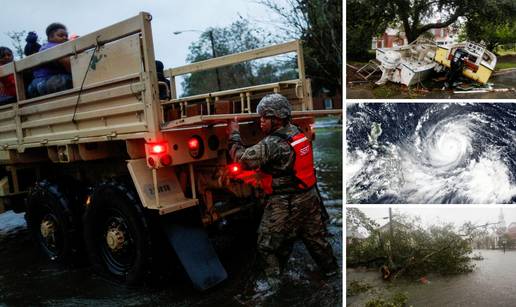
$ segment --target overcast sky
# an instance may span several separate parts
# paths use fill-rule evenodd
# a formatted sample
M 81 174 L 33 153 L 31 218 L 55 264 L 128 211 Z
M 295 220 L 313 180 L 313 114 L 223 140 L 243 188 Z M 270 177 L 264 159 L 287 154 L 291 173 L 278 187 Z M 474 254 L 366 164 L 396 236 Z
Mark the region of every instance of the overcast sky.
M 421 207 L 401 208 L 399 207 L 393 208 L 393 212 L 398 212 L 410 215 L 411 216 L 420 216 L 422 223 L 426 226 L 442 222 L 452 222 L 458 226 L 462 225 L 465 221 L 470 221 L 477 225 L 481 225 L 487 223 L 493 223 L 498 222 L 498 218 L 500 213 L 500 207 L 475 208 L 463 206 L 461 207 L 452 207 L 444 205 L 444 206 L 429 208 Z M 373 219 L 381 225 L 386 224 L 388 220 L 383 218 L 388 216 L 388 207 L 376 208 L 367 207 L 367 208 L 360 206 L 359 209 L 365 213 L 369 217 Z M 516 222 L 516 208 L 510 207 L 502 208 L 506 224 L 513 222 Z
M 122 20 L 135 16 L 141 11 L 149 12 L 153 16 L 152 25 L 156 58 L 162 60 L 167 68 L 175 67 L 186 64 L 186 57 L 188 53 L 188 46 L 199 38 L 200 32 L 186 32 L 175 36 L 171 32 L 185 30 L 204 30 L 210 27 L 221 27 L 226 26 L 237 20 L 239 14 L 245 18 L 258 23 L 263 27 L 267 27 L 267 21 L 271 21 L 270 12 L 262 5 L 258 4 L 253 0 L 192 0 L 188 1 L 168 0 L 90 0 L 86 1 L 38 0 L 31 0 L 11 1 L 1 0 L 2 5 L 0 23 L 0 46 L 13 47 L 6 33 L 10 31 L 37 31 L 41 41 L 46 40 L 45 29 L 51 22 L 61 22 L 67 26 L 70 33 L 84 35 Z

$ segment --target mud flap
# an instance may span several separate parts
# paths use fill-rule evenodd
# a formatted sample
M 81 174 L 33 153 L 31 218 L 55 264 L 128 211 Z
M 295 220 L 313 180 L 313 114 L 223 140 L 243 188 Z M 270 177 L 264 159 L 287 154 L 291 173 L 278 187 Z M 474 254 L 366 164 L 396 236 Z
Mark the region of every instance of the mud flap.
M 200 290 L 205 290 L 214 286 L 223 281 L 227 278 L 227 273 L 221 263 L 205 231 L 201 226 L 187 225 L 172 223 L 162 220 L 161 224 L 167 235 L 169 241 L 175 251 L 187 274 L 195 287 Z

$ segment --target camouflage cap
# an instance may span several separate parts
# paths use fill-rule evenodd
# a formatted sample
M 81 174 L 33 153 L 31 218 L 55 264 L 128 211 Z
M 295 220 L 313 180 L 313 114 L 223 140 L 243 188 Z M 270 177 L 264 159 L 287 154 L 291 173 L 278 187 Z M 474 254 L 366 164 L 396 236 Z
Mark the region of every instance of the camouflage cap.
M 286 97 L 282 95 L 278 94 L 270 94 L 263 97 L 260 101 L 257 107 L 257 112 L 260 116 L 265 117 L 272 116 L 283 119 L 291 116 L 291 106 Z

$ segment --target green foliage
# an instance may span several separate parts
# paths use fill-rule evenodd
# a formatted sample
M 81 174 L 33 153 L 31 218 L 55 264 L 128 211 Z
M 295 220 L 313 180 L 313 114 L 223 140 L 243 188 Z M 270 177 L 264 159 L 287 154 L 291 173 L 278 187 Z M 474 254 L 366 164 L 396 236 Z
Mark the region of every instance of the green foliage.
M 362 0 L 352 0 L 347 2 L 346 12 L 347 16 L 346 21 L 346 40 L 347 48 L 346 52 L 347 60 L 367 61 L 369 58 L 368 50 L 371 49 L 372 37 L 380 35 L 395 17 L 395 16 L 388 14 L 377 5 L 380 1 Z
M 365 228 L 366 230 L 370 232 L 374 231 L 379 226 L 376 222 L 365 215 L 362 211 L 357 208 L 350 207 L 346 209 L 346 223 L 347 227 L 353 230 L 357 230 L 361 227 Z
M 514 43 L 516 42 L 516 20 L 513 15 L 512 17 L 506 16 L 506 11 L 490 10 L 491 14 L 478 13 L 471 16 L 465 24 L 464 33 L 467 39 L 479 42 L 483 41 L 489 50 L 495 50 L 496 47 L 500 45 Z M 513 9 L 514 14 L 516 14 L 516 9 Z
M 408 301 L 408 297 L 407 293 L 397 292 L 388 300 L 386 300 L 382 298 L 376 298 L 371 300 L 367 302 L 365 306 L 368 307 L 405 307 Z
M 274 39 L 268 36 L 263 30 L 252 25 L 247 20 L 241 19 L 227 27 L 221 28 L 211 28 L 202 33 L 199 40 L 190 45 L 187 61 L 192 63 L 212 58 L 214 50 L 217 57 L 248 50 L 263 47 L 272 43 Z M 259 84 L 275 82 L 283 80 L 293 79 L 297 77 L 296 66 L 296 59 L 292 57 L 285 57 L 277 61 L 273 64 L 269 61 L 263 61 L 261 60 L 242 63 L 225 67 L 218 68 L 218 73 L 221 87 L 220 90 L 242 87 Z M 215 69 L 186 75 L 182 84 L 184 91 L 184 95 L 186 96 L 215 91 L 218 90 L 217 73 Z M 209 35 L 213 35 L 213 47 Z
M 492 48 L 491 42 L 498 44 L 505 42 L 514 42 L 515 29 L 514 24 L 515 9 L 514 0 L 441 0 L 437 1 L 417 0 L 376 1 L 370 0 L 352 0 L 347 2 L 347 56 L 352 59 L 360 59 L 366 50 L 370 48 L 371 38 L 374 34 L 381 34 L 389 24 L 400 26 L 404 31 L 409 42 L 413 41 L 430 29 L 446 27 L 458 21 L 461 17 L 467 19 L 466 30 L 468 38 L 477 41 L 483 40 Z M 435 16 L 439 16 L 440 22 L 435 21 Z
M 477 10 L 472 11 L 466 16 L 466 20 L 460 34 L 460 38 L 464 40 L 470 40 L 478 42 L 483 41 L 489 50 L 497 51 L 496 47 L 505 44 L 512 44 L 516 43 L 516 6 L 514 0 L 484 0 L 482 4 L 482 8 Z
M 262 0 L 260 2 L 271 9 L 276 15 L 280 17 L 283 28 L 289 38 L 303 39 L 304 45 L 304 54 L 306 70 L 306 74 L 312 79 L 312 87 L 315 94 L 324 88 L 328 90 L 333 94 L 342 88 L 342 1 L 338 0 L 284 0 L 282 6 L 278 1 L 270 0 Z
M 453 224 L 435 225 L 427 229 L 419 227 L 416 220 L 405 217 L 396 216 L 392 224 L 393 237 L 391 239 L 389 228 L 378 228 L 370 232 L 370 236 L 366 240 L 353 241 L 347 246 L 347 266 L 365 266 L 373 268 L 378 268 L 383 265 L 387 265 L 392 274 L 391 279 L 402 275 L 420 277 L 429 273 L 454 274 L 470 272 L 473 267 L 468 256 L 472 250 L 469 238 L 456 232 Z M 359 218 L 365 221 L 365 227 L 369 227 L 367 219 Z M 361 215 L 354 212 L 355 217 Z

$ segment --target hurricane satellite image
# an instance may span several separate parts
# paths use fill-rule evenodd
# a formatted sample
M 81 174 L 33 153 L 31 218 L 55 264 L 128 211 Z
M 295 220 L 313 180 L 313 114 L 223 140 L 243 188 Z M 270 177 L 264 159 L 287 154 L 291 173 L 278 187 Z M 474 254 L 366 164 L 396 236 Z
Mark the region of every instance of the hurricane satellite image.
M 345 170 L 347 198 L 348 203 L 516 203 L 516 105 L 507 103 L 361 103 L 348 105 L 346 131 L 347 159 Z

